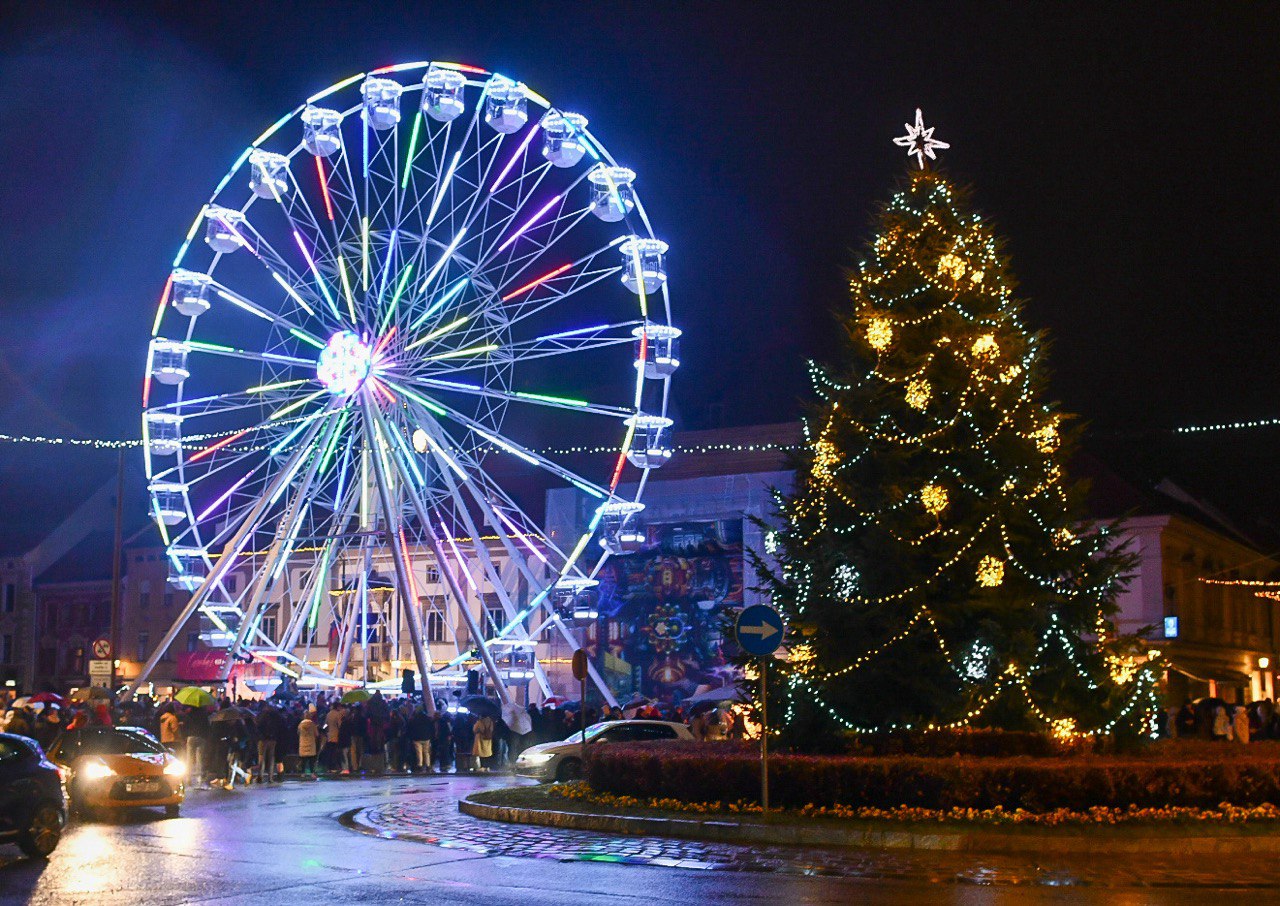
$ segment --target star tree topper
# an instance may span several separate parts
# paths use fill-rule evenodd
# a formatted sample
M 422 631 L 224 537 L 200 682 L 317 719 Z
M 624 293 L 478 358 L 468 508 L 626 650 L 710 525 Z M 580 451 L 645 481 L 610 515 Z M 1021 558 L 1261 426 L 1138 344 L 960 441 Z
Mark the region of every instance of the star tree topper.
M 935 127 L 924 127 L 922 110 L 917 107 L 914 126 L 909 123 L 904 124 L 908 134 L 893 139 L 894 144 L 907 148 L 907 153 L 909 157 L 915 154 L 920 168 L 924 169 L 924 160 L 926 156 L 931 160 L 937 160 L 933 149 L 949 149 L 949 144 L 932 138 Z

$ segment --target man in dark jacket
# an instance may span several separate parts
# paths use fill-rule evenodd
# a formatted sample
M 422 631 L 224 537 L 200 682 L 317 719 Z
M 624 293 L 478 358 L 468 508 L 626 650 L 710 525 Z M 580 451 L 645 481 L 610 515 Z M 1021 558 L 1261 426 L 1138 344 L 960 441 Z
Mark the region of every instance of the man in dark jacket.
M 408 721 L 407 732 L 415 753 L 415 763 L 417 770 L 430 772 L 432 760 L 431 753 L 432 741 L 435 735 L 435 727 L 431 718 L 423 705 L 419 704 L 413 712 Z
M 283 729 L 283 720 L 279 711 L 269 703 L 263 707 L 256 717 L 258 770 L 258 782 L 274 782 L 278 779 L 276 770 L 277 762 L 277 741 Z

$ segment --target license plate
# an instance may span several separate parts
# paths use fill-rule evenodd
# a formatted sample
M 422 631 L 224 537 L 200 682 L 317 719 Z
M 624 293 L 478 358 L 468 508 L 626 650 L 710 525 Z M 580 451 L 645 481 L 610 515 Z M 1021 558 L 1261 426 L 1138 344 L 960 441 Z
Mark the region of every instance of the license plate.
M 157 782 L 130 782 L 125 785 L 126 792 L 133 793 L 146 793 L 159 792 L 161 785 Z

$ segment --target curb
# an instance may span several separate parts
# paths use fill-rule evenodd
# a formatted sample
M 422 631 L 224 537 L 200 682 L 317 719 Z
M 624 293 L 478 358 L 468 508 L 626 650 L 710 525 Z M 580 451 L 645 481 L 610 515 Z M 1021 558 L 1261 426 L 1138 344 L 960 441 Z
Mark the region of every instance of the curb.
M 851 823 L 846 827 L 826 827 L 814 825 L 771 825 L 763 823 L 596 814 L 497 806 L 476 802 L 469 797 L 458 801 L 459 812 L 483 820 L 630 835 L 663 836 L 723 843 L 871 849 L 906 849 L 963 852 L 1010 853 L 1039 853 L 1043 852 L 1088 854 L 1145 853 L 1200 855 L 1280 854 L 1280 834 L 1251 834 L 1245 828 L 1225 827 L 1215 834 L 1194 833 L 1135 836 L 1132 828 L 1099 829 L 1098 834 L 1082 835 L 1056 830 L 1021 827 L 1004 832 L 949 830 L 930 832 L 883 827 L 870 822 Z

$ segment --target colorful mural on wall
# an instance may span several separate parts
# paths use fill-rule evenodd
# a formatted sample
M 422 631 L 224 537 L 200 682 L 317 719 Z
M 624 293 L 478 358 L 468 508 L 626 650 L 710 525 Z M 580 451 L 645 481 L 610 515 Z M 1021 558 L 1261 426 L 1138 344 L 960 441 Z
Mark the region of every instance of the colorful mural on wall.
M 743 544 L 741 519 L 648 526 L 646 547 L 631 555 L 611 558 L 598 575 L 600 616 L 617 622 L 620 632 L 610 634 L 609 651 L 632 665 L 634 691 L 663 700 L 677 700 L 708 684 L 718 686 L 731 681 L 735 671 L 727 661 L 722 623 L 725 610 L 739 608 L 743 605 Z

